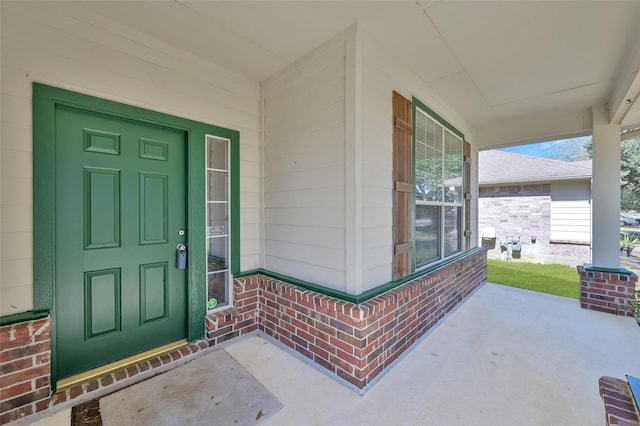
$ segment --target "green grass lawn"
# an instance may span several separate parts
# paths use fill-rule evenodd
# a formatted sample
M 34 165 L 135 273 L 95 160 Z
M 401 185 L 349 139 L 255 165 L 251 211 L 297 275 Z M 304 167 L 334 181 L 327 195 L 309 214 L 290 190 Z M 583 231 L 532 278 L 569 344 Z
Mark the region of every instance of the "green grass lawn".
M 576 268 L 564 265 L 554 264 L 539 264 L 515 262 L 509 262 L 498 260 L 488 259 L 488 282 L 496 283 L 519 288 L 578 299 L 579 297 L 579 277 Z

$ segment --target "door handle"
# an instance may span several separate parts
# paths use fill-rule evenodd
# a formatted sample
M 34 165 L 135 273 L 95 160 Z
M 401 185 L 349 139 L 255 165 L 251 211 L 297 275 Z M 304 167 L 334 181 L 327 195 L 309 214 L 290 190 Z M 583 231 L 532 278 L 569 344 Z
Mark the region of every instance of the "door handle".
M 187 247 L 184 243 L 180 243 L 177 245 L 176 256 L 176 268 L 184 270 L 187 266 Z

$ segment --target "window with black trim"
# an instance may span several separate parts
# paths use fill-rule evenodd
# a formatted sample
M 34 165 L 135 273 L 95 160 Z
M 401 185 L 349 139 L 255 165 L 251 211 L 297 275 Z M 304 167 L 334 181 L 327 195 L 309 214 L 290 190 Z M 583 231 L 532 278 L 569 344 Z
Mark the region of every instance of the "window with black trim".
M 446 258 L 462 251 L 463 247 L 464 189 L 464 143 L 463 136 L 414 98 L 413 102 L 414 114 L 414 202 L 414 244 L 415 268 L 417 269 Z

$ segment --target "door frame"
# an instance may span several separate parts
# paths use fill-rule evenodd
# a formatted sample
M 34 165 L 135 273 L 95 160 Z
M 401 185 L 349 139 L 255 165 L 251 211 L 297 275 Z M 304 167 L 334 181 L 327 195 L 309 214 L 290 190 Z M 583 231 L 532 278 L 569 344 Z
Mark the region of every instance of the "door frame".
M 205 219 L 206 199 L 205 184 L 206 180 L 205 149 L 206 134 L 230 140 L 230 245 L 230 271 L 232 276 L 239 273 L 240 236 L 239 171 L 239 132 L 224 128 L 62 89 L 38 83 L 33 83 L 33 235 L 34 309 L 45 309 L 50 311 L 52 320 L 51 335 L 51 386 L 55 392 L 57 380 L 55 289 L 55 193 L 54 128 L 54 111 L 57 106 L 63 105 L 110 116 L 182 131 L 186 133 L 186 198 L 187 242 L 189 249 L 189 260 L 186 275 L 186 338 L 192 342 L 204 338 L 206 307 L 206 226 Z

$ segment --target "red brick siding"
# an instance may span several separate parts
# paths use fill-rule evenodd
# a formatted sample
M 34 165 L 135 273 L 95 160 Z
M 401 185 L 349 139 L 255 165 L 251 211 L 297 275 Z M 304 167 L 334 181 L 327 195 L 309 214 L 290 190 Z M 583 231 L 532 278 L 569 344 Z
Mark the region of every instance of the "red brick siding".
M 368 385 L 471 292 L 486 280 L 486 251 L 480 251 L 468 255 L 450 264 L 359 305 L 343 301 L 260 275 L 235 280 L 234 293 L 236 300 L 253 299 L 257 291 L 260 303 L 241 306 L 237 302 L 235 308 L 207 316 L 207 334 L 212 345 L 258 328 L 262 332 L 302 355 L 361 390 Z M 256 321 L 244 323 L 248 318 Z
M 623 380 L 611 377 L 603 377 L 599 379 L 599 386 L 600 394 L 603 400 L 605 412 L 605 420 L 607 426 L 640 426 L 640 416 L 628 383 Z
M 42 410 L 48 406 L 47 402 L 50 396 L 50 317 L 1 327 L 0 329 L 0 424 L 4 424 Z
M 635 289 L 638 281 L 638 277 L 635 273 L 627 274 L 589 271 L 585 270 L 584 266 L 578 266 L 577 269 L 580 276 L 580 303 L 582 308 L 595 310 L 612 314 L 632 317 L 634 314 L 629 303 L 635 299 Z
M 259 276 L 253 276 L 236 280 L 235 279 L 233 284 L 234 306 L 235 307 L 213 313 L 207 315 L 205 320 L 206 326 L 206 338 L 211 346 L 222 343 L 233 338 L 253 332 L 259 328 L 257 323 L 259 307 Z

